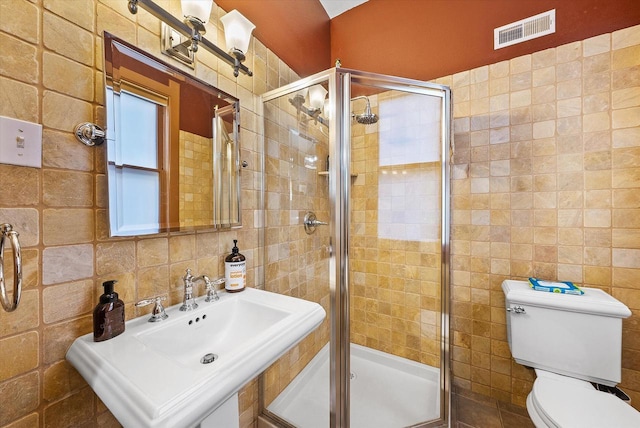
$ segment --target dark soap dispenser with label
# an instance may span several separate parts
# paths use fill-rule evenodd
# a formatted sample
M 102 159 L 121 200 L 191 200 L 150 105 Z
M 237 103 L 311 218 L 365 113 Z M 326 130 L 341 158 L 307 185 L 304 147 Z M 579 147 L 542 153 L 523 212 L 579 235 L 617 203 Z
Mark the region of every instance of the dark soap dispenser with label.
M 227 292 L 239 292 L 244 291 L 246 284 L 246 259 L 244 255 L 240 254 L 237 245 L 237 240 L 233 240 L 234 246 L 232 249 L 232 253 L 225 258 L 225 288 Z
M 114 284 L 118 281 L 111 280 L 103 283 L 104 293 L 100 298 L 99 303 L 95 308 L 93 314 L 94 341 L 99 342 L 107 340 L 117 336 L 124 332 L 125 328 L 125 323 L 124 302 L 118 298 L 118 294 L 114 290 Z

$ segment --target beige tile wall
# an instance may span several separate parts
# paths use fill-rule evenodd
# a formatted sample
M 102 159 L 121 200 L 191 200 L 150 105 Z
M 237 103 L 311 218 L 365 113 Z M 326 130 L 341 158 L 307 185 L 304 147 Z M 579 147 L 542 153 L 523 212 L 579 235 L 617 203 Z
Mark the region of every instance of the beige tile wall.
M 629 393 L 636 408 L 640 408 L 640 179 L 640 25 L 446 77 L 438 81 L 450 85 L 453 91 L 455 147 L 452 188 L 452 331 L 454 384 L 505 401 L 523 405 L 534 380 L 534 373 L 512 361 L 506 337 L 504 298 L 500 286 L 503 279 L 535 277 L 573 281 L 585 286 L 602 288 L 630 307 L 634 314 L 623 322 L 622 387 Z
M 253 41 L 247 61 L 255 76 L 234 78 L 231 68 L 204 50 L 199 50 L 195 75 L 240 99 L 242 157 L 250 166 L 242 170 L 243 229 L 234 231 L 163 234 L 138 238 L 108 238 L 106 222 L 106 180 L 104 174 L 104 147 L 88 148 L 76 141 L 72 133 L 76 124 L 90 120 L 104 125 L 102 77 L 102 30 L 106 30 L 169 62 L 159 51 L 160 22 L 142 10 L 136 16 L 129 14 L 125 0 L 7 0 L 0 3 L 0 115 L 43 124 L 43 169 L 0 165 L 0 221 L 12 223 L 19 232 L 23 249 L 24 290 L 21 305 L 14 313 L 0 312 L 0 397 L 7 398 L 0 407 L 0 427 L 118 426 L 115 420 L 81 377 L 63 358 L 73 339 L 92 330 L 91 313 L 105 279 L 118 279 L 116 288 L 126 305 L 127 318 L 144 315 L 132 305 L 135 301 L 158 294 L 168 294 L 173 305 L 181 300 L 180 278 L 187 267 L 215 276 L 223 273 L 223 260 L 235 237 L 248 261 L 250 284 L 260 285 L 257 222 L 259 174 L 259 149 L 262 145 L 255 108 L 257 95 L 299 78 L 258 40 Z M 241 426 L 253 426 L 258 412 L 256 380 L 240 392 Z M 216 19 L 211 19 L 207 36 L 211 41 L 223 40 Z M 179 17 L 179 1 L 163 0 L 157 2 Z M 216 18 L 225 12 L 216 10 Z
M 210 139 L 180 130 L 180 147 L 179 200 L 180 208 L 179 212 L 180 226 L 201 226 L 210 224 L 213 217 L 213 169 L 212 164 L 213 154 Z

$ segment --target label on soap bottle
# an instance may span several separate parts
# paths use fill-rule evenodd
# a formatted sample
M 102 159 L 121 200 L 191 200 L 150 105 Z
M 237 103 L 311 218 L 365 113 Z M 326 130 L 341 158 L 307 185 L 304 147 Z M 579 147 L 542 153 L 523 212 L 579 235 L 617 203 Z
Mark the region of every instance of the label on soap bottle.
M 245 288 L 246 278 L 246 261 L 234 261 L 230 262 L 225 262 L 225 289 L 228 291 L 240 291 Z

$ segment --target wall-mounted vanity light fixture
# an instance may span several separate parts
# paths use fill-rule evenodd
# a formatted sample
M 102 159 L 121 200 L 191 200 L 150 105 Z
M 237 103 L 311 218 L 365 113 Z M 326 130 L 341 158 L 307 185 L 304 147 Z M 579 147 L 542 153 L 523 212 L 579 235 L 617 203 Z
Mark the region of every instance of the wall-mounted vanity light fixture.
M 329 120 L 322 116 L 323 110 L 325 107 L 325 99 L 328 91 L 323 86 L 318 84 L 308 88 L 309 108 L 304 105 L 306 98 L 306 90 L 299 91 L 294 94 L 293 98 L 289 98 L 289 102 L 295 107 L 297 111 L 305 114 L 315 121 L 320 123 L 328 127 L 329 125 Z M 323 113 L 328 114 L 328 111 Z
M 252 32 L 255 26 L 240 13 L 234 10 L 221 18 L 225 31 L 228 53 L 224 51 L 203 36 L 206 32 L 205 25 L 209 18 L 211 11 L 213 0 L 181 0 L 182 12 L 185 17 L 184 22 L 182 22 L 151 0 L 128 0 L 128 9 L 132 14 L 136 14 L 139 5 L 148 12 L 165 23 L 176 32 L 191 39 L 186 55 L 193 61 L 193 54 L 201 46 L 233 67 L 235 77 L 241 72 L 249 76 L 253 75 L 252 71 L 243 64 Z M 171 47 L 178 49 L 179 43 L 169 42 Z M 183 62 L 189 62 L 182 57 Z
M 322 85 L 317 84 L 310 87 L 309 90 L 309 103 L 312 108 L 320 110 L 324 107 L 324 103 L 326 96 L 328 92 Z
M 245 59 L 245 53 L 248 49 L 252 32 L 256 26 L 252 23 L 237 10 L 233 10 L 220 18 L 224 28 L 226 45 L 228 52 L 234 57 L 235 61 L 234 70 L 238 68 Z

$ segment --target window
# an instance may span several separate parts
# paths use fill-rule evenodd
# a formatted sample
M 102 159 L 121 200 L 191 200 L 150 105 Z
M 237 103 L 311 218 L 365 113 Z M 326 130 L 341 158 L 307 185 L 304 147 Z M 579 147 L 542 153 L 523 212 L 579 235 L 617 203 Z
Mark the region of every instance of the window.
M 165 105 L 144 96 L 141 91 L 131 92 L 123 89 L 114 95 L 112 88 L 108 88 L 107 101 L 107 108 L 114 112 L 113 123 L 109 123 L 107 129 L 115 132 L 108 134 L 107 164 L 110 188 L 117 188 L 117 192 L 111 192 L 109 197 L 111 224 L 115 225 L 118 235 L 137 235 L 142 230 L 151 232 L 159 230 L 163 215 L 161 208 L 162 190 L 162 150 L 160 145 L 162 141 Z M 114 127 L 115 123 L 119 123 L 120 127 Z
M 380 238 L 408 241 L 438 241 L 440 234 L 440 174 L 441 118 L 442 98 L 418 94 L 399 94 L 391 92 L 378 97 L 380 120 L 379 129 L 378 208 L 378 234 Z

